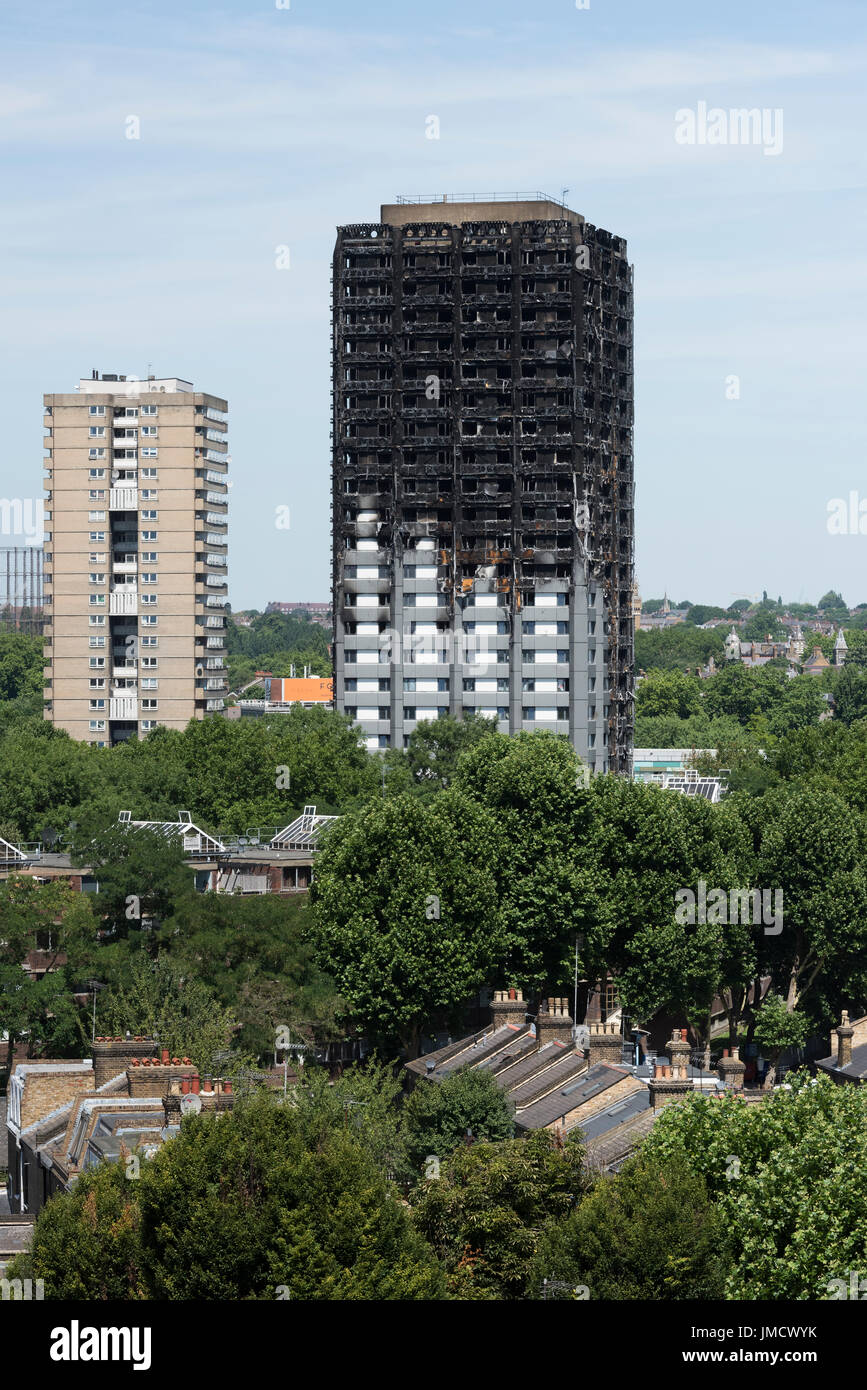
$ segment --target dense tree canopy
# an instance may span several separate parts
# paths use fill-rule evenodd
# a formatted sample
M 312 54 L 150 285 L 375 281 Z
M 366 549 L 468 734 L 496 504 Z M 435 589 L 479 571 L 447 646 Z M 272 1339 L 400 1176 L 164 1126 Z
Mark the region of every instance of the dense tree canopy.
M 709 1198 L 703 1176 L 692 1171 L 682 1157 L 659 1164 L 637 1156 L 614 1177 L 601 1177 L 586 1198 L 562 1221 L 548 1224 L 535 1256 L 529 1282 L 534 1297 L 545 1293 L 543 1280 L 581 1292 L 581 1296 L 594 1300 L 671 1300 L 720 1298 L 723 1291 L 725 1267 L 722 1252 L 724 1233 L 721 1216 Z
M 683 1104 L 664 1109 L 643 1149 L 648 1160 L 685 1162 L 704 1182 L 717 1205 L 726 1231 L 727 1297 L 741 1299 L 826 1299 L 835 1296 L 829 1287 L 836 1278 L 848 1283 L 849 1271 L 864 1271 L 867 1254 L 867 1201 L 861 1176 L 867 1156 L 867 1089 L 833 1083 L 826 1077 L 811 1078 L 802 1073 L 758 1106 L 731 1095 L 721 1100 L 695 1096 Z
M 377 1036 L 397 1036 L 414 1053 L 423 1021 L 436 1009 L 454 1010 L 484 983 L 503 957 L 506 942 L 497 890 L 496 867 L 500 859 L 499 832 L 492 814 L 457 791 L 444 791 L 429 805 L 408 794 L 369 804 L 354 816 L 345 816 L 329 832 L 318 860 L 312 895 L 311 939 L 319 962 L 332 975 L 351 1013 Z

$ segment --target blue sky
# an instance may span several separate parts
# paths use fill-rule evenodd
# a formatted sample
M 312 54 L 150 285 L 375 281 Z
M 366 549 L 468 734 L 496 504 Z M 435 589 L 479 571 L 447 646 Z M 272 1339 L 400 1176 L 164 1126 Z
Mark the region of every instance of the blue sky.
M 867 536 L 827 534 L 827 504 L 856 490 L 865 500 L 865 149 L 867 50 L 864 3 L 703 3 L 594 0 L 582 11 L 570 0 L 438 0 L 438 4 L 293 0 L 287 10 L 270 3 L 28 3 L 6 0 L 0 15 L 0 103 L 3 447 L 0 451 L 0 495 L 32 498 L 41 489 L 41 393 L 68 390 L 92 370 L 182 376 L 229 400 L 232 467 L 230 580 L 234 607 L 328 597 L 330 578 L 329 272 L 336 224 L 377 219 L 379 204 L 401 194 L 570 189 L 566 200 L 592 222 L 626 237 L 635 268 L 637 572 L 642 594 L 723 603 L 762 590 L 811 601 L 833 586 L 852 604 L 867 600 Z M 710 107 L 783 109 L 783 151 L 768 157 L 760 146 L 677 143 L 675 111 Z M 276 247 L 290 247 L 290 269 L 276 269 Z M 425 138 L 429 115 L 440 117 L 440 139 Z M 276 508 L 289 506 L 291 527 L 275 527 Z M 129 115 L 140 120 L 140 140 L 124 135 Z M 725 396 L 731 376 L 739 378 L 739 399 Z

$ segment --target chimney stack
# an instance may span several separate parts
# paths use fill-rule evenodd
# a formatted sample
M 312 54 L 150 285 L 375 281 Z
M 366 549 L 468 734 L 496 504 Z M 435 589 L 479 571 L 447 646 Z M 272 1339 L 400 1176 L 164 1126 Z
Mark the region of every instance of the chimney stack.
M 496 991 L 490 1005 L 492 1025 L 496 1030 L 507 1024 L 511 1024 L 520 1028 L 524 1026 L 526 1021 L 527 1005 L 522 990 L 513 987 L 506 990 Z
M 589 1024 L 589 1066 L 600 1063 L 622 1066 L 623 1045 L 622 1026 L 619 1021 L 598 1021 Z
M 837 1043 L 837 1065 L 838 1069 L 844 1068 L 850 1064 L 852 1059 L 852 1041 L 854 1030 L 850 1023 L 848 1011 L 844 1010 L 841 1017 L 841 1025 L 836 1029 Z
M 744 1085 L 745 1063 L 739 1059 L 739 1047 L 732 1047 L 730 1055 L 727 1049 L 718 1064 L 718 1070 L 721 1081 L 727 1090 L 742 1090 Z
M 690 1052 L 686 1029 L 674 1029 L 668 1045 L 674 1078 L 687 1080 Z
M 552 998 L 542 1002 L 536 1022 L 538 1045 L 557 1040 L 571 1045 L 573 1021 L 569 1012 L 568 999 L 564 998 Z
M 651 1106 L 655 1110 L 666 1104 L 680 1100 L 694 1088 L 688 1074 L 689 1056 L 690 1050 L 686 1035 L 686 1030 L 674 1029 L 668 1047 L 671 1058 L 671 1065 L 655 1063 L 654 1074 L 649 1083 Z

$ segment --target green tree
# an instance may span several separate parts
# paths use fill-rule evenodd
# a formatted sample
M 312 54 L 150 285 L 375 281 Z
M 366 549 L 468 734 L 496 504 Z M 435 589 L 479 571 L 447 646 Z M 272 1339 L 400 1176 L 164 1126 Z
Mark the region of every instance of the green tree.
M 80 1051 L 82 1039 L 80 1016 L 73 994 L 73 986 L 85 967 L 95 942 L 96 924 L 88 897 L 75 892 L 63 881 L 41 884 L 31 877 L 15 876 L 0 884 L 0 1016 L 7 1046 L 6 1069 L 10 1069 L 16 1044 L 26 1040 L 30 1057 L 42 1054 L 68 1056 Z M 40 951 L 39 972 L 25 972 L 28 956 L 34 951 Z
M 778 1088 L 758 1106 L 731 1095 L 721 1099 L 696 1096 L 663 1110 L 642 1149 L 650 1161 L 682 1160 L 705 1181 L 709 1193 L 719 1207 L 727 1238 L 722 1254 L 727 1263 L 726 1296 L 731 1299 L 758 1300 L 826 1299 L 834 1296 L 832 1280 L 848 1281 L 849 1271 L 864 1271 L 867 1254 L 867 1200 L 861 1175 L 867 1158 L 867 1089 L 834 1084 L 828 1077 L 790 1076 L 790 1087 Z
M 685 671 L 707 663 L 712 655 L 717 665 L 725 660 L 725 633 L 723 628 L 702 630 L 685 622 L 666 629 L 651 631 L 636 631 L 635 636 L 635 665 L 637 670 L 649 671 L 654 668 Z
M 503 1090 L 489 1073 L 475 1069 L 464 1069 L 438 1083 L 419 1082 L 404 1105 L 404 1134 L 408 1160 L 415 1175 L 424 1172 L 426 1161 L 431 1155 L 441 1160 L 452 1154 L 470 1135 L 474 1140 L 497 1141 L 512 1138 L 514 1134 L 513 1107 Z
M 682 1158 L 661 1163 L 639 1155 L 628 1162 L 617 1176 L 601 1177 L 579 1206 L 562 1221 L 549 1223 L 541 1238 L 529 1281 L 533 1296 L 540 1297 L 544 1279 L 585 1287 L 591 1300 L 656 1300 L 709 1299 L 722 1297 L 725 1269 L 721 1251 L 725 1235 L 718 1212 L 707 1194 L 704 1178 L 693 1172 Z
M 318 964 L 333 978 L 351 1016 L 377 1037 L 398 1037 L 410 1056 L 417 1054 L 421 1026 L 435 1009 L 456 1009 L 486 980 L 505 950 L 496 874 L 500 851 L 497 825 L 488 811 L 450 790 L 427 803 L 407 795 L 373 803 L 331 826 L 319 857 L 311 897 L 314 907 L 309 934 Z
M 0 632 L 0 702 L 24 701 L 29 712 L 41 713 L 44 659 L 44 645 L 41 637 L 15 632 Z
M 483 715 L 476 714 L 459 721 L 451 717 L 420 721 L 410 735 L 404 757 L 415 788 L 424 791 L 438 790 L 450 786 L 454 780 L 460 755 L 496 732 L 496 723 Z
M 38 1216 L 31 1253 L 15 1262 L 14 1277 L 43 1277 L 48 1298 L 199 1300 L 417 1300 L 444 1298 L 446 1284 L 434 1257 L 370 1156 L 349 1130 L 318 1127 L 312 1137 L 308 1116 L 265 1093 L 237 1100 L 232 1112 L 184 1118 L 179 1135 L 162 1146 L 152 1160 L 142 1160 L 139 1179 L 128 1182 L 123 1165 L 106 1165 L 81 1176 L 72 1193 L 55 1196 Z
M 315 1151 L 323 1136 L 338 1134 L 350 1135 L 369 1156 L 380 1172 L 387 1178 L 405 1181 L 416 1176 L 407 1160 L 403 1110 L 399 1104 L 402 1093 L 402 1081 L 393 1064 L 383 1063 L 374 1057 L 363 1064 L 346 1067 L 338 1077 L 332 1077 L 327 1069 L 311 1064 L 305 1065 L 291 1095 L 291 1104 L 295 1106 L 309 1147 Z
M 182 900 L 159 934 L 161 948 L 183 965 L 185 972 L 213 990 L 225 1008 L 231 1008 L 240 1026 L 237 1041 L 242 1050 L 273 1061 L 276 1029 L 283 1024 L 291 1028 L 294 1041 L 325 1041 L 343 1035 L 336 1019 L 343 1006 L 333 981 L 316 966 L 311 945 L 305 936 L 311 911 L 306 894 L 288 898 L 278 895 L 244 896 L 204 893 Z
M 161 922 L 176 906 L 178 902 L 194 892 L 193 873 L 185 861 L 182 836 L 166 836 L 160 829 L 119 824 L 111 826 L 94 837 L 81 837 L 73 854 L 73 864 L 89 869 L 99 886 L 97 908 L 102 916 L 104 929 L 110 933 L 124 935 Z
M 155 1036 L 173 1055 L 190 1057 L 201 1073 L 215 1072 L 214 1054 L 228 1049 L 236 1027 L 232 1013 L 220 1004 L 210 989 L 169 955 L 161 954 L 153 959 L 141 951 L 129 963 L 126 971 L 117 984 L 97 995 L 97 1033 L 116 1037 L 127 1032 Z
M 311 1147 L 297 1111 L 262 1094 L 237 1105 L 230 1113 L 186 1119 L 176 1140 L 164 1146 L 141 1172 L 140 1191 L 143 1261 L 153 1298 L 196 1300 L 273 1299 L 279 1297 L 322 1301 L 443 1298 L 443 1278 L 426 1244 L 413 1232 L 406 1209 L 400 1205 L 371 1157 L 349 1132 L 325 1130 Z
M 843 621 L 849 617 L 849 610 L 841 593 L 832 590 L 823 595 L 818 601 L 818 610 L 827 618 L 833 621 Z
M 590 848 L 593 820 L 593 800 L 589 775 L 568 740 L 546 731 L 493 736 L 466 753 L 458 764 L 457 788 L 487 809 L 499 829 L 502 847 L 498 869 L 500 902 L 507 943 L 501 974 L 504 983 L 557 990 L 573 976 L 576 937 L 583 937 L 583 960 L 587 969 L 594 970 L 604 957 L 609 927 L 602 902 L 598 866 Z
M 765 1087 L 771 1087 L 774 1083 L 779 1060 L 783 1052 L 790 1047 L 802 1047 L 811 1031 L 809 1021 L 803 1014 L 789 1010 L 784 999 L 774 993 L 765 997 L 756 1011 L 754 1035 L 755 1041 L 767 1056 L 770 1064 L 765 1077 Z
M 742 640 L 750 642 L 764 642 L 768 640 L 784 640 L 788 634 L 787 630 L 780 620 L 778 614 L 777 606 L 767 601 L 767 595 L 757 607 L 750 614 L 741 633 Z
M 701 708 L 701 683 L 696 677 L 686 675 L 681 672 L 655 669 L 638 684 L 636 695 L 636 714 L 646 718 L 673 716 L 683 719 L 698 714 Z
M 835 711 L 835 718 L 848 726 L 867 717 L 867 671 L 861 670 L 855 663 L 851 665 L 847 662 L 837 676 L 834 687 Z
M 842 1000 L 863 993 L 867 952 L 867 886 L 863 864 L 864 846 L 862 822 L 838 795 L 809 789 L 782 791 L 775 814 L 768 819 L 761 842 L 757 874 L 763 888 L 782 894 L 783 931 L 761 936 L 761 973 L 771 975 L 774 990 L 781 995 L 790 1014 L 807 1003 L 813 1009 L 837 1011 Z
M 127 1178 L 124 1161 L 102 1164 L 80 1175 L 71 1191 L 55 1197 L 42 1208 L 36 1221 L 30 1250 L 14 1260 L 7 1277 L 44 1279 L 46 1299 L 57 1300 L 135 1301 L 149 1297 L 143 1276 L 138 1185 Z
M 412 1199 L 416 1227 L 434 1247 L 448 1276 L 451 1296 L 461 1299 L 513 1299 L 522 1297 L 545 1222 L 565 1217 L 587 1186 L 581 1146 L 573 1142 L 564 1145 L 544 1129 L 524 1138 L 460 1147 L 440 1169 L 440 1177 L 419 1185 Z
M 603 897 L 610 926 L 607 963 L 615 975 L 619 996 L 628 1014 L 648 1020 L 663 1006 L 687 1015 L 699 1035 L 707 1041 L 712 1000 L 719 992 L 727 992 L 729 1009 L 736 1011 L 744 979 L 751 979 L 756 937 L 748 926 L 729 925 L 709 912 L 707 922 L 678 920 L 679 894 L 688 889 L 697 897 L 702 879 L 709 891 L 746 887 L 752 879 L 753 861 L 749 840 L 735 810 L 647 785 L 603 777 L 592 784 L 597 811 L 592 852 L 604 879 Z
M 686 616 L 685 622 L 697 625 L 701 625 L 713 619 L 725 619 L 728 610 L 717 606 L 699 604 L 691 606 Z

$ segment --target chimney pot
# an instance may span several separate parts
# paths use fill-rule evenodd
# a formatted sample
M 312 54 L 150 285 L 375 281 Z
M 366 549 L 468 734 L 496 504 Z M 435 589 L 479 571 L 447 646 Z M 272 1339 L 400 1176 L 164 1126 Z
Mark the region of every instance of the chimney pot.
M 189 1094 L 190 1092 L 191 1079 L 187 1074 L 181 1078 L 181 1094 Z
M 514 988 L 510 988 L 508 992 L 508 997 L 510 1000 L 514 1000 L 518 997 L 516 991 Z

